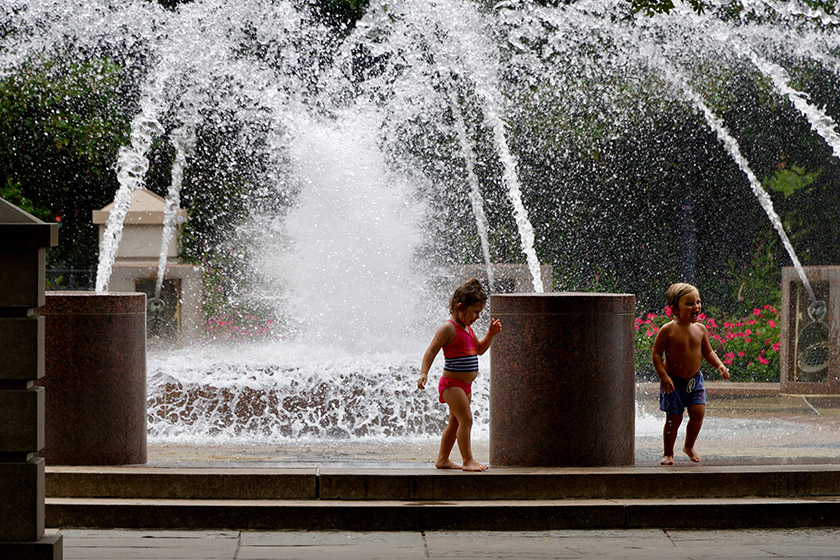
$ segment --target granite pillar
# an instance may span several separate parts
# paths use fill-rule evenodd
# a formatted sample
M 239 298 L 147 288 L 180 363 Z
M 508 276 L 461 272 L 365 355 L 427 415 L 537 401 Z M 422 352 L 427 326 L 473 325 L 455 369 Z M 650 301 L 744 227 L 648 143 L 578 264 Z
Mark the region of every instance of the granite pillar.
M 61 533 L 45 534 L 45 461 L 35 455 L 44 445 L 45 390 L 34 383 L 44 375 L 44 320 L 33 312 L 45 301 L 45 249 L 58 244 L 57 225 L 44 223 L 0 198 L 0 484 L 2 491 L 0 502 L 0 558 L 15 558 L 60 560 L 63 554 Z
M 492 294 L 490 303 L 491 317 L 502 321 L 503 330 L 491 347 L 490 427 L 490 464 L 496 466 L 547 467 L 622 466 L 634 464 L 635 379 L 634 364 L 634 338 L 635 296 L 625 294 L 577 293 Z
M 783 267 L 782 272 L 781 342 L 780 351 L 780 392 L 784 395 L 802 395 L 824 400 L 826 405 L 840 402 L 840 266 L 804 266 L 804 272 L 812 288 L 816 301 L 812 301 L 799 275 L 793 267 Z
M 46 389 L 46 405 L 45 446 L 42 454 L 50 464 L 69 465 L 116 465 L 145 463 L 147 458 L 146 403 L 146 343 L 145 293 L 47 292 L 45 305 L 37 310 L 45 319 L 45 375 L 40 382 Z

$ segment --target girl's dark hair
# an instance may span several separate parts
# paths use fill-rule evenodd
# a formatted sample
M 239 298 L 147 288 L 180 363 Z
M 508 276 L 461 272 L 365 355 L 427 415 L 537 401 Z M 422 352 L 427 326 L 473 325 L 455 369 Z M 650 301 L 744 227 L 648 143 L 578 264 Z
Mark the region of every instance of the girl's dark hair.
M 481 283 L 476 278 L 472 278 L 457 288 L 450 299 L 450 312 L 454 314 L 457 310 L 457 306 L 460 302 L 465 308 L 478 303 L 485 304 L 487 300 L 487 295 Z

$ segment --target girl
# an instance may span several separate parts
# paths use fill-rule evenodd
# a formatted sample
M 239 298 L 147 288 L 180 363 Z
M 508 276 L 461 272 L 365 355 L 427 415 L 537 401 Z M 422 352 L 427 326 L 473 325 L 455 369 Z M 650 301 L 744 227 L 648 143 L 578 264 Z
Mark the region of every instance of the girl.
M 693 448 L 702 425 L 705 413 L 705 390 L 700 366 L 703 359 L 718 370 L 724 380 L 729 379 L 730 372 L 713 350 L 705 326 L 699 322 L 702 307 L 699 292 L 694 286 L 684 283 L 671 284 L 666 294 L 667 305 L 671 308 L 673 320 L 662 327 L 657 334 L 652 351 L 652 360 L 660 381 L 660 409 L 666 413 L 666 421 L 664 429 L 664 451 L 661 465 L 674 465 L 674 447 L 678 429 L 682 421 L 684 410 L 688 409 L 689 418 L 683 451 L 693 462 L 700 462 L 701 458 Z
M 439 351 L 443 349 L 445 360 L 443 374 L 439 383 L 439 402 L 449 405 L 449 422 L 442 435 L 439 453 L 435 466 L 440 469 L 462 469 L 466 471 L 484 471 L 490 467 L 479 463 L 472 456 L 470 438 L 472 423 L 472 416 L 470 408 L 472 382 L 478 374 L 478 355 L 484 354 L 502 328 L 499 320 L 491 320 L 487 334 L 479 341 L 470 326 L 479 318 L 487 300 L 487 296 L 479 281 L 474 278 L 457 288 L 450 300 L 450 319 L 438 329 L 423 357 L 420 376 L 417 384 L 419 389 L 425 388 L 430 368 Z M 463 465 L 454 464 L 448 457 L 457 439 Z

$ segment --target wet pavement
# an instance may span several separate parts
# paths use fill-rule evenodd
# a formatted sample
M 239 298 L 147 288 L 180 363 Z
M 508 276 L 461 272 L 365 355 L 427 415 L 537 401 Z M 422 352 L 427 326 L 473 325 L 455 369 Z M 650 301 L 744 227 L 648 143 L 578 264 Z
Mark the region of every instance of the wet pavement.
M 498 532 L 472 531 L 387 532 L 225 531 L 165 531 L 75 530 L 63 531 L 65 560 L 157 560 L 182 559 L 186 560 L 373 559 L 399 559 L 453 558 L 462 559 L 609 559 L 613 558 L 678 560 L 683 559 L 823 559 L 839 557 L 840 529 L 718 530 L 680 530 L 636 529 L 632 530 L 583 530 Z
M 817 398 L 778 396 L 778 385 L 720 383 L 708 383 L 709 392 L 706 417 L 696 447 L 706 466 L 727 465 L 840 464 L 840 407 L 821 405 Z M 186 444 L 149 441 L 148 466 L 171 467 L 202 467 L 239 466 L 253 468 L 314 467 L 326 465 L 333 467 L 345 464 L 354 468 L 402 468 L 433 467 L 440 436 L 433 435 L 402 441 L 384 441 L 380 438 L 354 441 L 325 439 L 274 443 L 254 442 Z M 637 397 L 635 463 L 637 467 L 658 466 L 662 451 L 662 431 L 665 414 L 658 411 L 657 384 L 641 385 Z M 472 444 L 474 455 L 480 462 L 489 463 L 489 434 L 476 430 Z M 677 453 L 676 466 L 694 466 L 683 454 Z M 681 427 L 677 443 L 680 449 L 687 419 Z M 451 458 L 459 460 L 456 448 Z

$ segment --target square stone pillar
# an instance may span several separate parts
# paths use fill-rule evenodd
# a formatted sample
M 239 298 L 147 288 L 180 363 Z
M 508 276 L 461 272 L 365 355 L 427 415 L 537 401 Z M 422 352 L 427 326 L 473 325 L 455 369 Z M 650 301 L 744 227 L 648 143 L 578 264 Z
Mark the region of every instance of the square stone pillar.
M 33 312 L 45 302 L 45 249 L 58 244 L 58 225 L 44 223 L 0 198 L 0 486 L 3 490 L 0 506 L 0 558 L 15 558 L 60 560 L 63 556 L 61 533 L 45 534 L 45 462 L 34 455 L 45 446 L 44 388 L 35 386 L 35 382 L 44 375 L 44 318 Z

